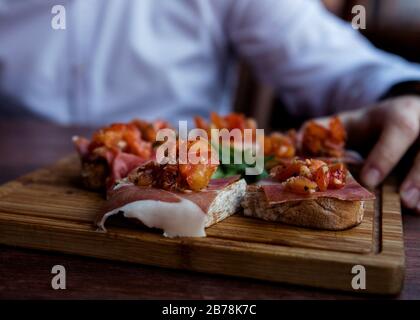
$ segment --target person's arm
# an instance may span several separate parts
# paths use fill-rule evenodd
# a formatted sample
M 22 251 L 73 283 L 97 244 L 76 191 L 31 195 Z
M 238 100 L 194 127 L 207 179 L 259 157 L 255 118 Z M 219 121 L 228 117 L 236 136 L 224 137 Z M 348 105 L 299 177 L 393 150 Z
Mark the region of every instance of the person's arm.
M 384 100 L 367 108 L 362 108 L 356 111 L 345 112 L 340 115 L 349 133 L 349 137 L 355 142 L 361 144 L 369 143 L 369 137 L 378 137 L 366 160 L 361 176 L 363 183 L 369 186 L 374 187 L 381 183 L 408 151 L 411 147 L 417 154 L 411 167 L 400 188 L 401 198 L 404 206 L 415 211 L 420 214 L 420 141 L 419 137 L 420 129 L 420 91 L 417 91 L 414 81 L 411 85 L 399 84 L 391 90 Z
M 420 79 L 420 65 L 411 64 L 396 56 L 388 54 L 376 49 L 348 23 L 340 20 L 328 12 L 319 1 L 315 0 L 234 0 L 226 19 L 225 26 L 228 36 L 236 51 L 252 65 L 261 80 L 273 86 L 291 114 L 299 114 L 319 116 L 339 111 L 355 109 L 374 103 L 394 85 L 404 81 Z
M 359 137 L 358 142 L 365 143 L 368 136 L 375 136 L 379 138 L 368 156 L 361 174 L 362 183 L 374 187 L 381 183 L 411 147 L 419 140 L 420 124 L 420 96 L 412 91 L 414 82 L 408 88 L 407 81 L 420 81 L 420 67 L 416 64 L 411 64 L 396 56 L 388 54 L 376 49 L 347 23 L 341 21 L 326 11 L 318 1 L 312 0 L 236 0 L 225 25 L 229 36 L 237 51 L 249 61 L 261 79 L 274 86 L 291 113 L 318 116 L 350 110 L 360 109 L 342 114 L 351 137 Z M 402 202 L 405 206 L 420 213 L 420 152 L 410 172 L 405 179 L 401 187 Z

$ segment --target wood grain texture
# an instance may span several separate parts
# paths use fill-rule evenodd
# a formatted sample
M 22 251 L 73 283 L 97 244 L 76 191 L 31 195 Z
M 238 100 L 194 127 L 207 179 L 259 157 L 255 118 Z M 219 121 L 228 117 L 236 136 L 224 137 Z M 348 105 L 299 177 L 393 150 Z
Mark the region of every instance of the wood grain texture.
M 251 279 L 185 271 L 72 255 L 54 252 L 0 245 L 0 299 L 176 299 L 363 299 L 376 298 L 376 295 L 365 295 L 362 291 L 348 292 L 321 289 Z M 44 121 L 7 118 L 0 121 L 0 150 L 4 151 L 0 159 L 0 184 L 12 180 L 37 168 L 51 164 L 72 151 L 71 136 L 77 133 L 89 135 L 91 128 L 69 127 L 58 126 Z M 420 299 L 420 243 L 420 218 L 405 210 L 402 216 L 403 220 L 406 261 L 406 274 L 403 290 L 400 295 L 389 297 L 395 299 Z M 51 267 L 57 264 L 65 265 L 67 272 L 67 290 L 52 290 L 51 285 Z
M 367 272 L 367 292 L 393 294 L 400 292 L 404 275 L 404 249 L 402 239 L 401 216 L 398 197 L 392 185 L 386 186 L 374 209 L 373 203 L 369 203 L 366 212 L 366 218 L 360 226 L 343 232 L 315 231 L 256 220 L 236 215 L 208 229 L 208 238 L 170 239 L 162 237 L 159 231 L 150 230 L 117 220 L 110 224 L 107 233 L 99 233 L 94 228 L 92 222 L 103 204 L 102 195 L 82 190 L 78 176 L 79 165 L 76 157 L 72 156 L 47 169 L 42 169 L 11 182 L 0 188 L 0 243 L 11 245 L 97 257 L 179 269 L 238 276 L 266 280 L 344 290 L 351 290 L 351 267 L 356 264 L 365 265 Z M 381 224 L 375 226 L 375 220 Z

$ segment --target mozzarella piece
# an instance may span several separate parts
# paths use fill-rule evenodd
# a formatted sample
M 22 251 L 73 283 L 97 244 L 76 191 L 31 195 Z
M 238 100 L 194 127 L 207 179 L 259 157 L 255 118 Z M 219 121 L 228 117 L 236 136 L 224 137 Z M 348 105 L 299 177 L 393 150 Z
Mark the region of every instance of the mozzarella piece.
M 206 237 L 205 226 L 207 217 L 200 207 L 193 202 L 186 199 L 180 199 L 180 202 L 167 202 L 152 200 L 143 200 L 130 203 L 106 213 L 98 224 L 102 230 L 106 230 L 104 224 L 108 217 L 122 212 L 125 218 L 134 218 L 139 220 L 145 225 L 150 228 L 156 228 L 163 229 L 165 236 L 170 238 L 179 237 Z

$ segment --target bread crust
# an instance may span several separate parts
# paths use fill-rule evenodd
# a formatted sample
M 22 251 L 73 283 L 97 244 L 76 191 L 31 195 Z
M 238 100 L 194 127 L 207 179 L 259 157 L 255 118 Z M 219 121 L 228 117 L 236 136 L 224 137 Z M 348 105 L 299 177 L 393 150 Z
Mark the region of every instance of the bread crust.
M 84 186 L 88 189 L 94 191 L 104 191 L 106 186 L 106 180 L 109 173 L 108 163 L 103 159 L 89 160 L 81 159 L 81 175 Z
M 241 201 L 243 200 L 246 193 L 247 185 L 244 179 L 240 179 L 219 192 L 217 196 L 210 205 L 207 215 L 206 228 L 221 221 L 232 215 L 240 210 L 241 206 Z
M 242 202 L 245 215 L 262 219 L 268 221 L 273 221 L 303 227 L 326 230 L 344 230 L 355 226 L 361 223 L 364 215 L 364 201 L 345 201 L 333 198 L 319 198 L 315 200 L 292 201 L 274 205 L 270 205 L 266 199 L 263 189 L 258 186 L 248 186 L 246 194 Z

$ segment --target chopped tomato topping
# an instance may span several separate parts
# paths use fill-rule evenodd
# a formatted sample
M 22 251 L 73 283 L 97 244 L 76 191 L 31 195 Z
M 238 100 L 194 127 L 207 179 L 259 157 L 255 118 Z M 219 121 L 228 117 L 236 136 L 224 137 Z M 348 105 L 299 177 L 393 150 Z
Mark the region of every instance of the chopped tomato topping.
M 205 119 L 200 116 L 196 116 L 194 119 L 195 124 L 197 128 L 202 129 L 206 131 L 208 131 L 210 130 L 210 126 L 208 124 Z
M 292 140 L 289 136 L 276 132 L 264 137 L 264 152 L 265 156 L 273 155 L 277 159 L 291 158 L 295 156 L 295 148 Z
M 301 168 L 306 167 L 305 162 L 304 162 L 300 160 L 294 160 L 291 162 L 286 164 L 282 164 L 278 166 L 273 168 L 271 171 L 271 176 L 275 179 L 280 182 L 283 182 L 292 177 L 295 177 L 301 175 L 301 171 L 302 172 L 306 170 Z
M 338 117 L 333 117 L 330 121 L 329 128 L 330 126 L 330 137 L 332 141 L 338 144 L 340 144 L 344 142 L 347 138 L 347 134 L 343 125 L 341 121 Z
M 316 172 L 320 167 L 325 166 L 326 166 L 326 163 L 323 161 L 316 159 L 307 159 L 306 162 L 311 172 L 312 173 Z
M 324 165 L 323 165 L 316 170 L 314 174 L 314 180 L 317 184 L 320 191 L 326 191 L 328 188 L 330 180 L 330 174 L 328 166 Z
M 92 153 L 96 148 L 105 147 L 111 150 L 120 150 L 147 159 L 151 157 L 152 151 L 152 144 L 143 140 L 140 132 L 134 124 L 128 124 L 116 123 L 95 132 L 88 150 Z
M 329 166 L 330 176 L 329 187 L 336 189 L 340 189 L 343 188 L 346 182 L 347 173 L 347 169 L 345 167 L 343 163 L 337 163 Z
M 131 123 L 135 125 L 141 133 L 142 138 L 147 141 L 153 143 L 157 142 L 156 141 L 156 136 L 158 131 L 165 128 L 169 128 L 171 127 L 169 123 L 165 121 L 161 120 L 157 120 L 153 122 L 149 122 L 139 119 L 134 119 Z
M 313 193 L 315 192 L 317 188 L 317 184 L 309 179 L 305 177 L 300 176 L 298 177 L 293 177 L 288 179 L 285 183 L 285 185 L 286 189 L 291 191 L 292 192 L 302 194 L 308 194 Z
M 220 115 L 213 111 L 210 115 L 210 123 L 207 123 L 202 117 L 198 116 L 194 118 L 195 124 L 197 128 L 202 129 L 206 131 L 210 140 L 211 134 L 211 129 L 226 129 L 230 131 L 234 129 L 238 129 L 242 131 L 246 129 L 251 129 L 254 141 L 255 141 L 257 125 L 255 120 L 251 118 L 246 118 L 244 114 L 236 113 L 231 113 L 225 116 Z
M 274 167 L 271 171 L 271 175 L 274 179 L 287 185 L 289 190 L 299 192 L 297 193 L 302 193 L 302 185 L 305 181 L 305 185 L 310 187 L 310 192 L 317 191 L 325 192 L 328 189 L 338 189 L 344 187 L 346 182 L 347 170 L 343 163 L 330 164 L 329 165 L 323 161 L 316 159 L 309 159 L 303 160 L 295 159 L 289 162 Z M 309 185 L 307 180 L 311 181 L 313 183 Z
M 244 115 L 242 114 L 235 113 L 231 113 L 227 115 L 223 119 L 228 129 L 233 129 L 238 128 L 236 129 L 244 130 L 245 128 L 245 124 L 246 120 Z
M 229 129 L 229 127 L 227 123 L 223 117 L 214 112 L 213 111 L 210 115 L 211 124 L 213 128 L 217 128 L 220 129 L 225 128 Z
M 212 176 L 217 168 L 217 166 L 208 166 L 203 164 L 189 165 L 191 164 L 181 165 L 180 163 L 179 167 L 180 173 L 183 179 L 187 182 L 188 188 L 194 191 L 199 191 L 207 187 L 210 181 Z
M 329 127 L 327 128 L 319 124 L 314 121 L 310 121 L 306 123 L 303 130 L 302 145 L 302 150 L 303 154 L 313 156 L 341 157 L 343 155 L 345 143 L 347 137 L 345 129 L 342 123 L 338 117 L 333 117 L 329 123 Z
M 302 160 L 296 159 L 291 160 L 293 161 L 286 162 L 272 169 L 271 173 L 272 177 L 281 182 L 286 180 L 291 177 L 302 176 L 307 178 L 312 179 L 319 168 L 323 166 L 327 166 L 327 164 L 321 160 L 311 159 Z
M 179 164 L 179 169 L 182 179 L 187 182 L 188 188 L 194 191 L 198 191 L 206 187 L 209 183 L 212 176 L 218 167 L 218 159 L 212 158 L 215 154 L 211 146 L 207 141 L 200 139 L 201 140 L 188 142 L 187 147 L 188 158 L 189 162 L 185 164 Z
M 130 181 L 140 186 L 147 186 L 159 188 L 167 190 L 186 190 L 199 191 L 207 187 L 212 177 L 218 166 L 217 159 L 212 159 L 211 146 L 208 142 L 201 139 L 197 141 L 190 141 L 185 143 L 178 141 L 177 146 L 177 162 L 173 164 L 160 164 L 154 161 L 151 161 L 134 170 L 129 176 Z M 186 163 L 180 163 L 180 152 L 186 152 L 188 157 L 185 157 Z M 187 148 L 180 147 L 182 145 Z

